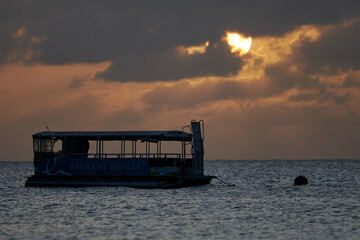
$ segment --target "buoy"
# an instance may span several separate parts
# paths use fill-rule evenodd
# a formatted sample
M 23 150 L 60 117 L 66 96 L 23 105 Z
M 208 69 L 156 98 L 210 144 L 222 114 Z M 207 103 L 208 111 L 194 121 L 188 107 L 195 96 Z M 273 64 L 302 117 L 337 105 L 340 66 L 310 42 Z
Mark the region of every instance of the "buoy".
M 297 176 L 299 177 L 296 177 L 294 181 L 294 185 L 304 185 L 308 184 L 308 181 L 306 177 L 302 176 Z

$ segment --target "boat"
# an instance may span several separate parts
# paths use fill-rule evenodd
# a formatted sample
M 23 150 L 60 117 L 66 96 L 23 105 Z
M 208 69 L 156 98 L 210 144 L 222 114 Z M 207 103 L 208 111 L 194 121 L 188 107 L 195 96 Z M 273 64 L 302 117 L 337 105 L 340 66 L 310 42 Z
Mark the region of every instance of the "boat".
M 177 130 L 165 131 L 46 131 L 33 134 L 34 168 L 34 174 L 26 179 L 25 187 L 43 187 L 112 186 L 124 186 L 140 188 L 176 188 L 209 184 L 215 176 L 204 175 L 204 121 L 192 120 L 190 125 L 183 127 L 181 131 Z M 169 149 L 163 151 L 164 147 Z

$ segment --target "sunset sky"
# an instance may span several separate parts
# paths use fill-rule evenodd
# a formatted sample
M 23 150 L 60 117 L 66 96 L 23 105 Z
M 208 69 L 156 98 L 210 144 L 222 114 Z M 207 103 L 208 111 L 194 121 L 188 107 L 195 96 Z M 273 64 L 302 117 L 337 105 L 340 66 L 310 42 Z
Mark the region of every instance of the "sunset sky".
M 197 1 L 0 1 L 0 149 L 2 161 L 32 161 L 32 134 L 46 130 L 46 125 L 52 130 L 179 130 L 193 119 L 205 120 L 205 159 L 360 159 L 360 1 Z

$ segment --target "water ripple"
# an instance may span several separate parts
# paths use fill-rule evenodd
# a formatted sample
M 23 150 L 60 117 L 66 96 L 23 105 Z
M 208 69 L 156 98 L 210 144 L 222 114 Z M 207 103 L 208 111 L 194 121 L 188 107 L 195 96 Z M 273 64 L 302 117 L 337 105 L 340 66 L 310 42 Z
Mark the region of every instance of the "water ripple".
M 206 161 L 205 165 L 208 174 L 217 175 L 223 180 L 237 186 L 230 187 L 214 179 L 211 185 L 188 188 L 163 190 L 135 189 L 119 187 L 67 188 L 24 188 L 25 176 L 32 175 L 32 163 L 14 163 L 0 162 L 0 170 L 7 174 L 0 175 L 0 239 L 310 239 L 359 239 L 360 233 L 360 179 L 359 175 L 360 161 L 336 160 L 332 161 Z M 293 179 L 300 174 L 309 178 L 309 184 L 305 186 L 293 186 Z

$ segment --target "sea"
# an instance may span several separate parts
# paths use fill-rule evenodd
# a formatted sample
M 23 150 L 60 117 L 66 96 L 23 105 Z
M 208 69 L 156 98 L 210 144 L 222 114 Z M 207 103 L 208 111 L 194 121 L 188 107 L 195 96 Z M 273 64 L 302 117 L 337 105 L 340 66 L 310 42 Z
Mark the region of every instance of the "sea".
M 205 160 L 205 174 L 216 176 L 220 179 L 213 179 L 210 185 L 173 189 L 137 189 L 124 187 L 24 188 L 26 177 L 33 175 L 33 166 L 31 162 L 0 162 L 0 239 L 217 239 L 360 239 L 360 160 L 333 160 Z M 301 175 L 308 179 L 308 185 L 294 186 L 294 179 Z

